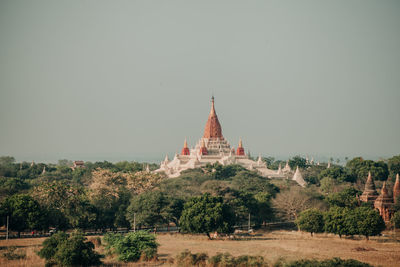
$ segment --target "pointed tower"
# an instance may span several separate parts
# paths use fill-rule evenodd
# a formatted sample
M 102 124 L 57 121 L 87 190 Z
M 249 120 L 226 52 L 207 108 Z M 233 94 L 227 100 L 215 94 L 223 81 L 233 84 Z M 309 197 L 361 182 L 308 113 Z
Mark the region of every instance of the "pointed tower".
M 378 196 L 378 194 L 376 190 L 374 182 L 372 177 L 371 172 L 370 173 L 369 171 L 367 180 L 365 184 L 365 188 L 363 193 L 360 197 L 360 200 L 364 202 L 370 202 L 375 201 L 375 200 Z
M 399 174 L 397 174 L 396 177 L 396 179 L 393 190 L 393 194 L 394 202 L 397 203 L 398 199 L 398 198 L 400 195 L 400 181 Z
M 181 152 L 181 155 L 190 155 L 190 152 L 187 144 L 187 140 L 185 137 L 184 146 Z
M 292 179 L 293 180 L 297 182 L 300 186 L 305 187 L 307 183 L 305 181 L 298 167 L 298 165 L 295 172 L 295 173 Z
M 379 210 L 379 212 L 381 216 L 385 222 L 389 222 L 393 211 L 393 198 L 389 196 L 388 191 L 386 187 L 386 180 L 383 184 L 380 195 L 377 198 L 374 203 L 374 207 Z
M 264 162 L 263 163 L 262 159 L 260 154 L 257 160 L 257 162 L 258 166 L 262 166 Z
M 46 166 L 44 166 L 42 172 L 42 174 L 45 174 L 46 172 Z
M 277 173 L 278 175 L 282 175 L 283 174 L 281 166 L 281 163 L 279 163 L 279 167 L 277 171 Z
M 236 153 L 237 156 L 244 156 L 245 154 L 245 153 L 242 143 L 242 139 L 240 139 L 239 142 L 238 147 Z
M 204 139 L 201 140 L 200 155 L 208 155 L 208 151 L 205 145 Z
M 210 112 L 205 128 L 203 138 L 211 139 L 214 138 L 222 139 L 223 137 L 222 133 L 222 129 L 215 111 L 214 101 L 214 97 L 213 95 L 211 101 L 212 103 Z
M 289 161 L 287 160 L 284 169 L 283 167 L 283 172 L 286 173 L 291 172 L 291 169 L 289 165 Z

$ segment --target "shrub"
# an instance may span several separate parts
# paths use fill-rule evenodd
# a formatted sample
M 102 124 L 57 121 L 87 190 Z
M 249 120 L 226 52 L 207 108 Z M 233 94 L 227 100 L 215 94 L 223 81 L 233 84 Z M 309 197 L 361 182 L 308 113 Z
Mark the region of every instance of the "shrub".
M 219 253 L 209 259 L 209 264 L 214 267 L 224 266 L 225 267 L 229 267 L 240 266 L 244 267 L 247 266 L 256 266 L 258 267 L 269 266 L 267 262 L 265 262 L 263 257 L 261 256 L 254 256 L 244 255 L 236 257 L 233 256 L 229 253 Z
M 7 247 L 5 252 L 3 252 L 3 257 L 7 259 L 7 260 L 11 260 L 24 259 L 26 258 L 26 253 L 22 251 L 16 252 L 17 248 L 18 247 L 12 246 L 8 247 Z
M 43 242 L 43 247 L 38 253 L 39 256 L 46 259 L 46 266 L 56 265 L 65 266 L 83 266 L 98 265 L 101 263 L 100 259 L 102 256 L 94 251 L 94 244 L 91 242 L 87 242 L 85 238 L 82 233 L 78 232 L 74 233 L 70 236 L 62 232 L 60 232 L 50 237 Z
M 115 233 L 108 232 L 103 236 L 103 240 L 105 244 L 105 247 L 106 253 L 110 255 L 115 253 L 115 247 L 118 242 L 123 239 L 123 235 L 118 233 L 114 234 Z
M 179 266 L 206 266 L 208 257 L 209 256 L 205 253 L 199 253 L 193 254 L 188 250 L 184 250 L 184 251 L 177 255 L 176 258 L 176 264 Z
M 126 262 L 133 261 L 138 261 L 139 259 L 146 260 L 154 259 L 157 255 L 157 249 L 159 245 L 156 243 L 155 236 L 151 234 L 146 231 L 138 231 L 136 232 L 131 232 L 124 236 L 117 234 L 105 236 L 104 240 L 105 240 L 112 252 L 118 254 L 118 260 Z
M 349 259 L 345 260 L 338 258 L 332 258 L 334 259 L 322 260 L 324 261 L 310 260 L 300 260 L 291 262 L 284 265 L 286 267 L 371 267 L 373 266 L 353 259 Z

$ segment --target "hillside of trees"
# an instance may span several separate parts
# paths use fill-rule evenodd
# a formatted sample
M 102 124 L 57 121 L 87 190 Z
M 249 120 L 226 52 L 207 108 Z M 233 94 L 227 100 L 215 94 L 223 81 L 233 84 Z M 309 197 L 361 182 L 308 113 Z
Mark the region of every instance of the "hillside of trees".
M 327 169 L 327 164 L 309 165 L 304 158 L 297 156 L 288 161 L 292 168 L 299 166 L 308 186 L 303 189 L 291 180 L 273 180 L 262 177 L 254 171 L 247 170 L 237 165 L 222 166 L 218 164 L 208 165 L 202 168 L 185 171 L 177 178 L 167 178 L 161 174 L 156 174 L 145 171 L 147 164 L 135 162 L 85 162 L 85 168 L 71 168 L 72 162 L 64 159 L 55 164 L 16 162 L 14 158 L 6 156 L 0 157 L 0 225 L 5 225 L 8 215 L 10 229 L 17 232 L 47 230 L 52 227 L 60 230 L 75 229 L 87 229 L 100 230 L 137 227 L 156 227 L 170 225 L 181 226 L 183 231 L 208 234 L 213 231 L 231 232 L 234 226 L 247 224 L 250 215 L 252 225 L 259 226 L 267 222 L 280 221 L 299 221 L 299 216 L 306 222 L 308 216 L 321 217 L 317 214 L 310 211 L 306 217 L 303 212 L 310 209 L 334 215 L 348 209 L 361 206 L 356 197 L 362 192 L 368 172 L 372 173 L 378 189 L 385 180 L 390 193 L 394 182 L 395 174 L 400 171 L 400 155 L 386 160 L 378 161 L 365 160 L 359 157 L 347 161 L 345 165 L 333 164 Z M 264 158 L 270 168 L 276 168 L 282 162 L 270 157 Z M 154 170 L 159 166 L 149 163 L 150 170 Z M 363 209 L 373 209 L 367 205 Z

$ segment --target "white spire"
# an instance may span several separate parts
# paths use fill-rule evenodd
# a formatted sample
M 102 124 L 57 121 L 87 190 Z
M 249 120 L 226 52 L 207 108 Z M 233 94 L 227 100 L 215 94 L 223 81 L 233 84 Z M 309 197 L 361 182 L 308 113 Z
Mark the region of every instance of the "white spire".
M 166 154 L 164 161 L 164 163 L 168 163 L 169 161 L 168 154 Z
M 298 165 L 295 172 L 295 173 L 292 179 L 293 180 L 297 182 L 300 186 L 305 187 L 307 183 L 305 182 L 301 173 L 298 167 Z
M 149 164 L 147 164 L 146 168 L 146 172 L 149 173 L 150 171 Z
M 331 162 L 329 160 L 327 167 L 328 168 L 332 167 L 331 166 Z
M 278 175 L 282 175 L 283 174 L 281 166 L 281 163 L 279 163 L 279 167 L 277 173 Z

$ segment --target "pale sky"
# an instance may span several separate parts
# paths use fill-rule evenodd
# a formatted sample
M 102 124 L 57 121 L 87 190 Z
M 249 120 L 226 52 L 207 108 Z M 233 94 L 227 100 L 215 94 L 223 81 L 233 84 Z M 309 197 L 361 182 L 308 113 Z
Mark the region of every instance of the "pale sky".
M 187 1 L 82 1 L 30 1 L 0 0 L 0 155 L 16 156 L 17 160 L 56 161 L 62 158 L 92 160 L 157 160 L 181 150 L 185 136 L 192 147 L 202 135 L 209 111 L 211 94 L 215 94 L 216 108 L 225 137 L 235 148 L 241 136 L 246 150 L 254 154 L 288 157 L 294 155 L 388 157 L 400 154 L 400 1 L 364 0 L 316 1 Z

